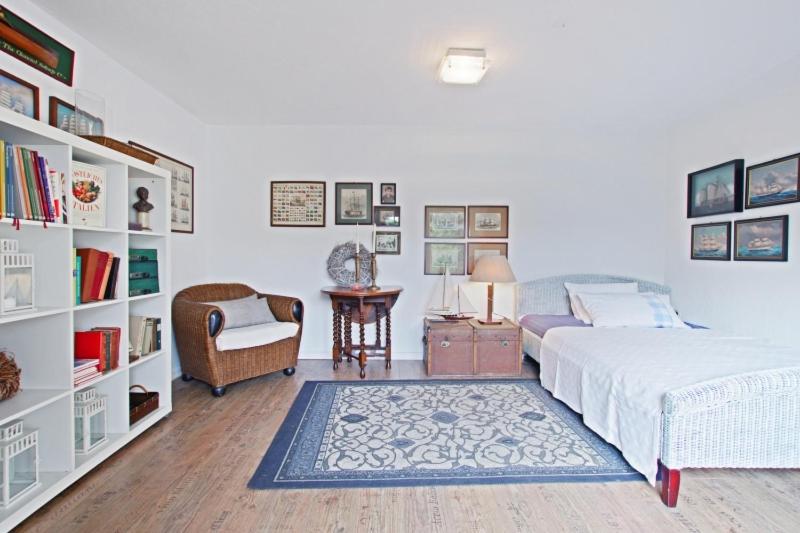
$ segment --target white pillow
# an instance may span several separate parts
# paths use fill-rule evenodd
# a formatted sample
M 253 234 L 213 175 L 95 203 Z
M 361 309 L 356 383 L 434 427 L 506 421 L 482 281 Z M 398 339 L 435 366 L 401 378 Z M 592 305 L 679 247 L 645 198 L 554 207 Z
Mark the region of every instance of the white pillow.
M 638 283 L 634 282 L 622 283 L 577 284 L 565 282 L 564 285 L 568 293 L 570 301 L 570 305 L 574 316 L 582 321 L 586 324 L 592 324 L 591 318 L 584 308 L 581 302 L 576 296 L 579 293 L 589 294 L 604 293 L 634 293 L 638 292 Z
M 689 328 L 679 317 L 669 302 L 669 296 L 648 292 L 631 294 L 591 294 L 579 293 L 577 296 L 590 316 L 594 327 L 629 327 L 652 328 Z
M 225 318 L 225 324 L 224 329 L 231 329 L 273 322 L 277 321 L 270 309 L 266 300 L 258 298 L 258 294 L 254 294 L 248 297 L 238 299 L 210 302 L 205 303 L 219 307 Z

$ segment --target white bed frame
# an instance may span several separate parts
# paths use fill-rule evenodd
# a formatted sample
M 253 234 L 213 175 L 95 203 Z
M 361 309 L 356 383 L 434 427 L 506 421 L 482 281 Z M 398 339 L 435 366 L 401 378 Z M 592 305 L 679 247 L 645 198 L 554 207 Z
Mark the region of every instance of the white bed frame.
M 662 433 L 660 458 L 658 462 L 662 501 L 671 508 L 677 504 L 681 468 L 800 468 L 800 369 L 781 369 L 719 379 L 668 392 L 664 396 L 662 406 Z M 639 282 L 639 291 L 669 294 L 671 289 L 663 285 L 627 277 L 589 274 L 550 277 L 518 284 L 516 290 L 516 317 L 526 314 L 570 314 L 569 298 L 563 283 L 596 283 Z

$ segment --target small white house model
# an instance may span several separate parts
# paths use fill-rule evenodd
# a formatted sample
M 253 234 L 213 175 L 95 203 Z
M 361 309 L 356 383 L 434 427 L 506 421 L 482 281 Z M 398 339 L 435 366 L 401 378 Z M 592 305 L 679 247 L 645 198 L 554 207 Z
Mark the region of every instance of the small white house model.
M 94 387 L 83 391 L 75 393 L 75 453 L 82 455 L 88 454 L 99 446 L 107 442 L 107 397 L 97 395 Z
M 39 485 L 38 430 L 23 432 L 23 423 L 20 419 L 0 427 L 0 462 L 2 469 L 0 476 L 0 487 L 2 494 L 2 506 L 8 507 Z
M 35 280 L 34 269 L 34 254 L 19 253 L 19 242 L 14 239 L 0 239 L 0 314 L 25 310 L 31 310 L 35 308 L 34 296 L 35 292 L 34 287 Z

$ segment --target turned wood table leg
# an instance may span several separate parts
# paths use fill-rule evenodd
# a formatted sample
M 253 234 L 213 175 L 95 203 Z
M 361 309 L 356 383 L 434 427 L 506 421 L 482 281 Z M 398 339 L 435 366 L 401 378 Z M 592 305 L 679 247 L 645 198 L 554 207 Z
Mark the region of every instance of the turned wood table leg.
M 341 341 L 340 337 L 341 317 L 340 306 L 334 302 L 333 307 L 333 345 L 332 349 L 333 369 L 336 370 L 341 359 Z
M 391 300 L 388 300 L 385 305 L 386 334 L 385 359 L 385 366 L 387 369 L 391 369 Z
M 376 340 L 375 344 L 377 349 L 381 349 L 381 325 L 380 306 L 376 304 L 375 306 L 375 313 L 376 335 Z
M 367 359 L 365 339 L 365 328 L 364 305 L 363 300 L 359 300 L 359 339 L 360 347 L 359 356 L 360 376 L 363 380 L 365 377 L 365 368 L 367 363 Z
M 344 319 L 345 322 L 344 327 L 344 332 L 345 336 L 344 345 L 345 352 L 347 356 L 347 361 L 349 364 L 352 360 L 352 310 L 349 306 L 345 312 Z

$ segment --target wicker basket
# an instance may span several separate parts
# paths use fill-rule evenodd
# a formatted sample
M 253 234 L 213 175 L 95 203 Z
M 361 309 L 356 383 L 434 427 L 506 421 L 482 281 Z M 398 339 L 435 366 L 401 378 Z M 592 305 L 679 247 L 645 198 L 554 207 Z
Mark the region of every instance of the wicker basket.
M 20 388 L 20 380 L 21 370 L 15 362 L 13 354 L 9 352 L 0 350 L 0 400 L 4 400 L 9 399 L 16 395 Z
M 138 388 L 144 392 L 129 392 L 130 400 L 130 424 L 132 425 L 159 408 L 159 392 L 149 392 L 143 385 L 131 385 L 130 391 Z
M 80 137 L 110 148 L 114 150 L 146 162 L 154 165 L 158 157 L 145 151 L 136 148 L 117 140 L 103 136 L 94 136 L 84 135 Z

